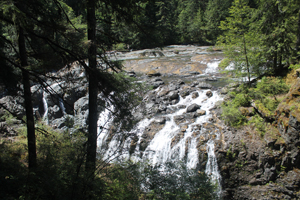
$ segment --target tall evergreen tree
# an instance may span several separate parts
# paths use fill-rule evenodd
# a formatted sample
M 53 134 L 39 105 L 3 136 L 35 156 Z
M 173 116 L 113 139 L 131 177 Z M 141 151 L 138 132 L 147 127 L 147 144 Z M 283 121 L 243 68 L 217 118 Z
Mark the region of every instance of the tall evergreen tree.
M 234 75 L 240 77 L 246 76 L 249 83 L 254 75 L 256 77 L 264 73 L 263 69 L 259 66 L 264 62 L 262 54 L 263 49 L 260 42 L 261 36 L 255 32 L 252 27 L 252 17 L 254 13 L 254 9 L 249 6 L 247 0 L 235 0 L 232 6 L 229 10 L 230 16 L 226 18 L 226 21 L 222 21 L 220 28 L 225 31 L 224 35 L 218 38 L 218 44 L 223 47 L 226 55 L 227 59 L 223 61 L 223 66 L 224 68 L 230 65 L 233 66 L 228 70 Z

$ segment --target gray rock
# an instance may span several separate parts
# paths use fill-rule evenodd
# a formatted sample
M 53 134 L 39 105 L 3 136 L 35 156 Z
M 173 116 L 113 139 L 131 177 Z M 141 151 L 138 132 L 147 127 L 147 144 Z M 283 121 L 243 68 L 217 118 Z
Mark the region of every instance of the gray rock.
M 197 104 L 193 104 L 189 106 L 188 105 L 186 112 L 190 113 L 188 112 L 194 112 L 199 109 L 200 109 L 200 106 Z
M 206 114 L 206 111 L 205 110 L 197 109 L 194 116 L 197 117 L 201 116 Z
M 207 91 L 206 94 L 206 96 L 210 98 L 211 96 L 212 98 L 213 94 L 211 91 Z
M 165 124 L 166 120 L 166 118 L 164 117 L 159 117 L 161 118 L 157 118 L 153 121 L 155 121 L 155 123 L 161 124 Z
M 164 82 L 162 81 L 157 81 L 155 82 L 151 82 L 150 84 L 153 88 L 154 89 L 158 88 L 159 86 L 164 85 Z
M 168 87 L 170 91 L 177 90 L 180 88 L 180 85 L 175 83 L 170 83 L 168 86 Z
M 55 119 L 59 118 L 63 116 L 63 114 L 59 106 L 58 105 L 54 105 L 54 106 L 48 108 L 48 116 L 49 120 L 54 119 Z
M 89 95 L 86 95 L 86 96 L 79 99 L 74 103 L 74 108 L 75 112 L 77 115 L 87 110 L 88 110 L 88 103 Z
M 170 101 L 179 99 L 179 95 L 177 91 L 171 91 L 168 96 Z
M 54 119 L 51 123 L 52 127 L 55 128 L 60 129 L 64 127 L 65 125 L 65 119 L 63 116 L 62 118 Z
M 193 100 L 194 99 L 198 97 L 199 97 L 199 93 L 197 92 L 193 92 L 192 95 Z
M 22 118 L 25 114 L 25 109 L 22 105 L 24 104 L 24 100 L 23 98 L 18 96 L 19 97 L 6 96 L 0 99 L 0 104 L 1 104 L 8 110 L 16 115 L 20 118 Z
M 197 87 L 201 89 L 211 89 L 212 87 L 213 86 L 209 84 L 204 82 L 202 82 L 198 84 Z

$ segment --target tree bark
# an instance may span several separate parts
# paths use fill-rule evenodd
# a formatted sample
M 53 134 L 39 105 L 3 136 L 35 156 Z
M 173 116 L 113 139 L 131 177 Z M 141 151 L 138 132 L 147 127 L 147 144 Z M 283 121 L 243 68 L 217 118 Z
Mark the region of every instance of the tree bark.
M 88 35 L 88 39 L 90 44 L 88 50 L 88 59 L 89 65 L 87 73 L 89 77 L 89 118 L 88 116 L 89 121 L 88 134 L 87 150 L 86 167 L 86 171 L 90 173 L 94 173 L 95 171 L 97 141 L 97 95 L 98 93 L 96 72 L 97 68 L 96 51 L 96 19 L 95 14 L 96 0 L 87 0 L 87 17 Z
M 27 132 L 29 163 L 29 169 L 33 169 L 36 168 L 37 164 L 36 156 L 36 147 L 35 130 L 34 119 L 32 101 L 31 97 L 30 82 L 29 74 L 27 70 L 24 68 L 28 66 L 27 60 L 26 49 L 25 45 L 24 32 L 22 27 L 19 27 L 19 34 L 18 41 L 20 58 L 22 69 L 23 84 L 24 90 L 24 95 L 26 115 L 27 125 Z
M 297 57 L 298 61 L 300 61 L 300 8 L 299 10 L 298 21 L 298 25 L 297 38 L 296 49 L 298 54 Z
M 251 82 L 250 68 L 248 59 L 246 46 L 245 35 L 243 35 L 244 50 L 245 57 L 247 70 L 248 82 L 249 85 Z

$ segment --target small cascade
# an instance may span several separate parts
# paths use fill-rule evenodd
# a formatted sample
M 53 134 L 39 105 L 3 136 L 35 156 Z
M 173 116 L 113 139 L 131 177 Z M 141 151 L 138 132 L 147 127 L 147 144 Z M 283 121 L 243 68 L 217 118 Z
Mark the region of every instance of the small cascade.
M 49 124 L 48 117 L 48 104 L 45 98 L 46 94 L 45 90 L 44 92 L 43 90 L 43 98 L 42 98 L 44 110 L 43 119 L 46 123 L 47 124 Z
M 205 173 L 210 177 L 212 183 L 216 185 L 217 187 L 217 194 L 220 198 L 221 192 L 221 176 L 219 172 L 218 167 L 217 160 L 214 151 L 214 146 L 215 144 L 213 140 L 211 138 L 207 143 L 207 149 L 208 159 L 207 161 Z
M 63 117 L 66 113 L 66 111 L 63 100 L 62 98 L 59 98 L 59 106 L 63 114 Z
M 99 115 L 97 123 L 98 129 L 98 135 L 97 144 L 99 151 L 102 154 L 100 155 L 104 155 L 104 160 L 109 157 L 110 153 L 108 153 L 115 150 L 109 148 L 109 151 L 106 151 L 105 144 L 106 146 L 106 140 L 108 139 L 109 133 L 110 124 L 111 124 L 113 120 L 113 116 L 112 113 L 114 110 L 114 106 L 112 105 L 107 101 L 106 103 L 106 107 Z
M 218 72 L 218 68 L 219 64 L 221 61 L 216 61 L 208 63 L 207 62 L 207 67 L 205 71 L 205 74 L 214 74 Z

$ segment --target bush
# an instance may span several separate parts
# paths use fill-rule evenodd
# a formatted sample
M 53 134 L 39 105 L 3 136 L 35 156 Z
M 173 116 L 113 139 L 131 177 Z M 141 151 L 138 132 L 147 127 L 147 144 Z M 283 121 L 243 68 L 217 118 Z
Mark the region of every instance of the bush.
M 236 104 L 232 102 L 228 102 L 227 104 L 222 104 L 221 109 L 222 107 L 222 114 L 221 116 L 223 120 L 224 120 L 226 124 L 234 127 L 238 127 L 242 125 L 247 121 L 246 117 L 242 115 L 242 114 L 239 110 L 237 105 Z
M 255 91 L 265 96 L 274 96 L 280 94 L 287 93 L 289 90 L 289 88 L 283 80 L 279 78 L 275 77 L 263 77 L 259 83 L 258 81 Z

